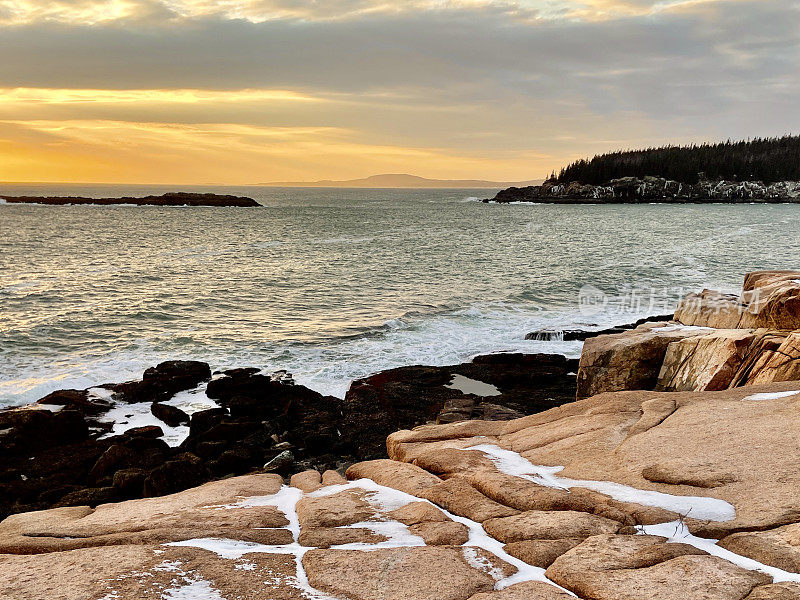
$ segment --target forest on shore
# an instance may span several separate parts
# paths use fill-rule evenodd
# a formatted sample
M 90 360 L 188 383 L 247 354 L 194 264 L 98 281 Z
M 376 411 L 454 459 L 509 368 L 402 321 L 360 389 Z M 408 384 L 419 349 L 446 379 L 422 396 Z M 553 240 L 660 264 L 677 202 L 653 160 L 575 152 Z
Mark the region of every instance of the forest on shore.
M 579 182 L 583 184 L 601 185 L 611 180 L 626 177 L 654 176 L 689 184 L 698 183 L 701 179 L 739 181 L 761 181 L 768 184 L 780 181 L 800 181 L 800 136 L 788 136 L 752 139 L 743 141 L 696 144 L 681 146 L 671 145 L 641 150 L 625 150 L 606 153 L 592 158 L 578 160 L 561 169 L 558 175 L 552 174 L 551 179 L 559 183 Z

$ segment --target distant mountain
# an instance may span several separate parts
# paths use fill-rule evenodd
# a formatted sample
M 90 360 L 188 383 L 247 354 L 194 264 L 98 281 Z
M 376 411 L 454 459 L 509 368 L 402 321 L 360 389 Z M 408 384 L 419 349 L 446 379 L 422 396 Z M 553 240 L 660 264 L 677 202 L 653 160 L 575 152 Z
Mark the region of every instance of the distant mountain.
M 265 186 L 282 187 L 320 187 L 343 188 L 503 188 L 511 186 L 526 186 L 542 184 L 543 180 L 535 180 L 520 182 L 503 182 L 480 180 L 446 180 L 430 179 L 407 174 L 380 174 L 358 179 L 337 181 L 331 180 L 325 180 L 310 182 L 272 182 L 260 184 Z

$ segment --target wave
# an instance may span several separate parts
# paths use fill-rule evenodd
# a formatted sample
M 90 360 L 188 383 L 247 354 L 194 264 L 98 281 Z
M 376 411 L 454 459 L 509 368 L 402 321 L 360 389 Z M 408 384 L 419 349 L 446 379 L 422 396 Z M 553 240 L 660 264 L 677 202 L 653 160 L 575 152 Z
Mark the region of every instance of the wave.
M 10 378 L 0 382 L 0 403 L 14 406 L 31 402 L 59 388 L 82 388 L 140 378 L 144 369 L 166 359 L 194 359 L 209 362 L 214 370 L 254 365 L 270 372 L 286 368 L 298 383 L 327 395 L 343 397 L 353 380 L 387 369 L 416 364 L 443 366 L 467 361 L 476 355 L 496 352 L 557 353 L 572 357 L 580 356 L 582 343 L 557 339 L 524 340 L 526 333 L 543 329 L 599 328 L 632 321 L 648 315 L 616 312 L 612 309 L 587 317 L 574 308 L 547 309 L 532 303 L 492 302 L 461 307 L 433 306 L 415 309 L 374 327 L 366 327 L 314 342 L 291 341 L 257 344 L 252 342 L 218 347 L 187 339 L 180 352 L 147 340 L 101 357 L 95 356 L 73 357 L 55 362 L 45 357 L 17 368 Z

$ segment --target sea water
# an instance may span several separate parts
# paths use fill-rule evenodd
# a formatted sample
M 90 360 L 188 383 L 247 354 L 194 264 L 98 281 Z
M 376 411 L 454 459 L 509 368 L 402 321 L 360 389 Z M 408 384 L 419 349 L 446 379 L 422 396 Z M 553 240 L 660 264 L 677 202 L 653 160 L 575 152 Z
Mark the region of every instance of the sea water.
M 297 382 L 327 394 L 342 396 L 353 379 L 390 367 L 414 364 L 452 365 L 481 353 L 501 351 L 580 353 L 580 342 L 525 341 L 525 333 L 540 329 L 597 328 L 671 310 L 680 295 L 706 287 L 735 292 L 747 270 L 796 267 L 800 248 L 800 207 L 792 205 L 493 205 L 476 201 L 495 193 L 489 190 L 391 190 L 234 187 L 0 185 L 2 194 L 117 196 L 183 191 L 206 191 L 250 196 L 265 205 L 261 208 L 0 205 L 0 405 L 23 405 L 59 388 L 81 388 L 140 377 L 144 368 L 170 358 L 208 361 L 214 369 L 243 366 L 290 370 Z

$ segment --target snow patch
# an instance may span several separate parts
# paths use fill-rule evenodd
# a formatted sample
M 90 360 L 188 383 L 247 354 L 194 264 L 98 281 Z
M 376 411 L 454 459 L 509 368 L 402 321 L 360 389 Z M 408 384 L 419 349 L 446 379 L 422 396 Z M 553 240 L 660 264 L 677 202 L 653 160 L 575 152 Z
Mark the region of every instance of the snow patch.
M 694 326 L 679 324 L 672 324 L 661 327 L 654 328 L 651 330 L 657 333 L 662 333 L 676 331 L 690 332 L 699 331 L 711 331 L 715 328 L 700 326 Z
M 496 386 L 457 374 L 452 376 L 451 382 L 443 387 L 451 389 L 455 389 L 465 394 L 475 395 L 485 397 L 502 395 Z
M 225 600 L 218 590 L 212 587 L 207 580 L 197 579 L 189 583 L 168 589 L 163 592 L 162 597 L 165 600 Z
M 800 394 L 800 391 L 789 391 L 785 392 L 765 393 L 753 394 L 742 399 L 748 401 L 762 401 L 779 399 L 794 396 Z
M 332 549 L 337 549 L 371 551 L 380 549 L 391 548 L 425 546 L 425 542 L 422 537 L 411 534 L 407 526 L 397 521 L 366 521 L 339 527 L 344 529 L 364 528 L 388 539 L 380 542 L 372 543 L 357 542 L 331 546 Z
M 498 582 L 504 579 L 505 575 L 501 569 L 495 565 L 485 557 L 478 554 L 475 547 L 464 547 L 462 550 L 463 556 L 470 566 L 476 569 L 484 572 L 491 576 L 496 582 Z
M 691 545 L 714 556 L 721 558 L 748 570 L 758 571 L 766 574 L 773 578 L 774 582 L 800 582 L 800 574 L 788 572 L 777 568 L 769 566 L 749 558 L 736 554 L 717 545 L 718 540 L 697 537 L 690 533 L 685 524 L 680 521 L 638 527 L 642 534 L 666 537 L 669 543 L 682 543 Z
M 502 449 L 495 445 L 483 444 L 468 448 L 469 450 L 480 451 L 487 455 L 501 472 L 528 480 L 543 486 L 567 490 L 574 487 L 586 488 L 603 493 L 617 500 L 666 509 L 682 515 L 688 515 L 692 518 L 713 521 L 728 521 L 735 518 L 735 508 L 727 502 L 716 498 L 693 496 L 678 496 L 652 491 L 643 490 L 612 482 L 570 479 L 556 476 L 564 467 L 535 466 L 516 452 Z

